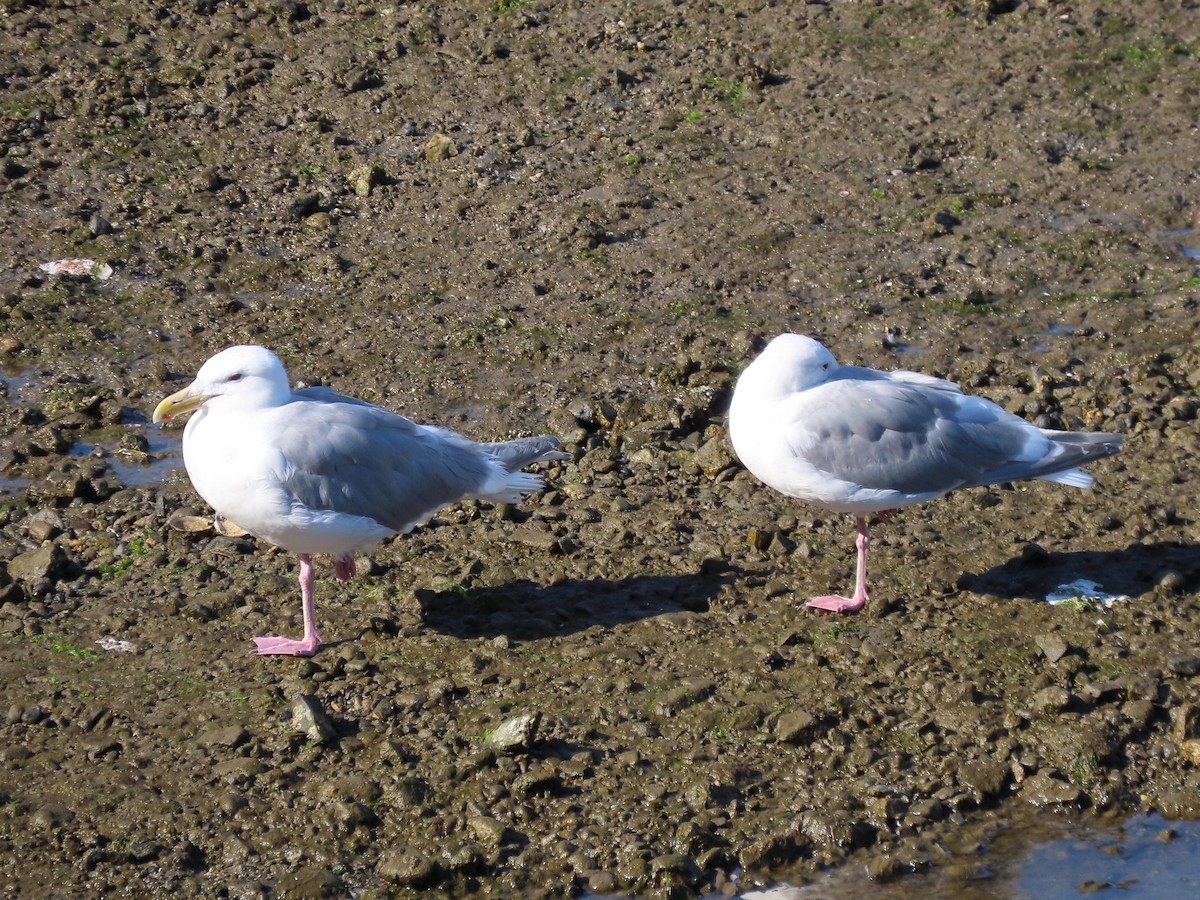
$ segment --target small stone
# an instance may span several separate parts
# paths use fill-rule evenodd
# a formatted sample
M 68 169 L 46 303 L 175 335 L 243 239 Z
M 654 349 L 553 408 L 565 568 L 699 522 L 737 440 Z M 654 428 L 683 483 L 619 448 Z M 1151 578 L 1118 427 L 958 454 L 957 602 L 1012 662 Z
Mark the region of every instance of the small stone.
M 309 695 L 299 694 L 291 706 L 293 729 L 304 733 L 310 740 L 320 743 L 331 743 L 337 740 L 337 732 L 331 720 L 317 701 Z
M 35 827 L 45 830 L 54 830 L 72 821 L 75 817 L 75 812 L 63 804 L 55 802 L 51 802 L 40 807 L 33 815 L 32 820 Z
M 904 872 L 904 867 L 900 860 L 889 854 L 873 856 L 867 863 L 867 877 L 873 881 L 887 881 L 895 878 Z
M 110 234 L 114 231 L 110 222 L 102 216 L 97 213 L 92 215 L 89 221 L 88 230 L 92 237 L 98 237 Z
M 656 714 L 662 716 L 671 716 L 685 708 L 705 699 L 715 691 L 716 687 L 715 683 L 709 679 L 699 678 L 683 679 L 680 685 L 664 693 L 659 699 L 654 710 Z
M 427 140 L 422 151 L 426 160 L 432 162 L 445 160 L 457 155 L 459 151 L 453 139 L 442 133 L 436 133 Z
M 1057 714 L 1069 709 L 1074 699 L 1072 694 L 1064 688 L 1052 685 L 1039 691 L 1033 697 L 1032 704 L 1035 712 L 1044 715 Z
M 48 581 L 50 586 L 66 574 L 68 561 L 65 551 L 58 544 L 48 544 L 20 554 L 8 562 L 7 569 L 9 576 L 28 585 L 43 585 Z
M 501 752 L 510 753 L 529 750 L 535 741 L 538 727 L 541 720 L 541 712 L 535 712 L 515 716 L 503 722 L 487 735 L 484 741 L 485 746 Z
M 1083 795 L 1080 789 L 1069 783 L 1052 777 L 1044 772 L 1038 772 L 1028 777 L 1022 784 L 1021 794 L 1031 804 L 1038 807 L 1072 805 L 1079 803 Z
M 215 746 L 233 749 L 242 745 L 251 737 L 243 726 L 234 725 L 226 727 L 212 729 L 204 733 L 199 737 L 198 741 L 201 746 Z
M 1187 703 L 1171 709 L 1171 736 L 1173 741 L 1180 745 L 1188 740 L 1200 738 L 1200 706 L 1192 703 Z
M 485 847 L 492 848 L 500 846 L 503 841 L 506 826 L 499 820 L 488 816 L 477 815 L 469 818 L 466 822 L 475 836 Z
M 314 900 L 343 896 L 344 886 L 340 878 L 329 870 L 316 866 L 306 866 L 284 876 L 275 887 L 273 894 L 280 897 L 299 898 Z
M 1055 663 L 1068 653 L 1069 647 L 1065 640 L 1059 634 L 1051 633 L 1037 637 L 1036 643 L 1045 658 L 1051 663 Z
M 523 800 L 529 797 L 539 795 L 547 795 L 555 793 L 562 788 L 562 778 L 550 768 L 537 768 L 529 771 L 519 776 L 513 781 L 511 789 L 514 796 Z
M 964 764 L 959 771 L 959 778 L 962 783 L 984 798 L 991 799 L 1001 794 L 1011 774 L 1011 769 L 1004 761 L 996 759 L 981 759 Z
M 727 439 L 723 434 L 706 441 L 692 456 L 692 462 L 709 478 L 715 480 L 721 473 L 738 464 Z
M 318 192 L 308 192 L 291 199 L 288 204 L 288 214 L 295 219 L 301 219 L 314 214 L 320 210 L 321 196 Z
M 18 353 L 24 349 L 23 343 L 18 339 L 10 335 L 4 335 L 0 337 L 0 354 L 5 355 L 12 355 Z
M 1182 742 L 1179 746 L 1180 756 L 1194 766 L 1200 766 L 1200 739 L 1190 739 Z
M 802 746 L 810 744 L 819 737 L 823 729 L 820 721 L 808 712 L 801 710 L 797 710 L 781 715 L 776 726 L 776 736 L 779 741 L 797 746 Z
M 407 849 L 393 849 L 382 854 L 376 866 L 376 872 L 380 878 L 397 885 L 412 888 L 424 888 L 435 884 L 439 879 L 439 873 L 435 862 L 414 851 Z
M 383 183 L 385 176 L 384 170 L 379 165 L 369 164 L 358 167 L 350 173 L 348 180 L 356 196 L 366 197 L 371 194 L 373 187 Z
M 1200 674 L 1200 657 L 1195 654 L 1186 652 L 1180 652 L 1170 656 L 1167 661 L 1167 667 L 1173 674 L 1191 677 Z

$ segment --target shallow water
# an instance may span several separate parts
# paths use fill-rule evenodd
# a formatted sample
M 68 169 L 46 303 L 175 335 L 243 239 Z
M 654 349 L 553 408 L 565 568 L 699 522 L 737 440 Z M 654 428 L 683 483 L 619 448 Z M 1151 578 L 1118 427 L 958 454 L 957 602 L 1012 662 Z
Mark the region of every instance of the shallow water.
M 784 885 L 742 893 L 743 900 L 823 900 L 847 897 L 884 900 L 913 897 L 965 900 L 1009 900 L 1064 900 L 1114 890 L 1123 900 L 1197 896 L 1200 892 L 1200 822 L 1170 821 L 1157 814 L 1143 814 L 1132 817 L 1116 828 L 1038 821 L 1026 828 L 1000 834 L 981 854 L 959 857 L 949 865 L 944 862 L 928 873 L 910 875 L 886 882 L 871 881 L 862 866 L 848 866 L 829 873 L 827 877 L 800 886 Z
M 146 429 L 145 436 L 147 441 L 145 461 L 135 461 L 124 458 L 115 445 L 78 442 L 69 450 L 72 456 L 98 455 L 104 459 L 116 475 L 127 485 L 141 487 L 159 484 L 175 470 L 182 467 L 181 437 L 174 433 L 166 433 L 156 429 Z

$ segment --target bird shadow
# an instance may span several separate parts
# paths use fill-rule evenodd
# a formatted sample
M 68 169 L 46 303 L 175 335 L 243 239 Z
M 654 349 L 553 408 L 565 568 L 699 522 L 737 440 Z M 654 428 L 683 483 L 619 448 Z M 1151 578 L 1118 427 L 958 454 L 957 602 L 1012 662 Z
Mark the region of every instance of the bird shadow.
M 1044 599 L 1048 593 L 1079 578 L 1094 582 L 1106 593 L 1134 597 L 1153 591 L 1167 572 L 1174 571 L 1183 579 L 1177 588 L 1192 592 L 1200 582 L 1200 546 L 1191 543 L 1163 542 L 1148 544 L 1136 542 L 1122 549 L 1107 551 L 1048 552 L 1036 544 L 1028 544 L 1019 556 L 979 574 L 965 574 L 959 580 L 959 588 L 1004 599 Z
M 569 635 L 596 626 L 608 627 L 671 613 L 706 611 L 722 586 L 737 577 L 732 567 L 712 571 L 707 568 L 690 574 L 642 575 L 619 579 L 572 579 L 545 586 L 524 579 L 496 586 L 467 587 L 455 586 L 446 590 L 419 589 L 415 591 L 425 627 L 456 637 L 472 638 L 505 636 L 522 640 Z

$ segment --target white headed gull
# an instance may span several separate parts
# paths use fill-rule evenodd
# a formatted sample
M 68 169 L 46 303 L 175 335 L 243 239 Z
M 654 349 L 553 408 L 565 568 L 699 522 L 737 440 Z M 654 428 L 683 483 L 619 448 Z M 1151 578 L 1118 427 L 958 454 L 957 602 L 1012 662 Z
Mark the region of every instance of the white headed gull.
M 965 395 L 955 383 L 908 371 L 883 372 L 868 368 L 840 365 L 822 344 L 804 335 L 782 334 L 774 339 L 738 378 L 729 414 L 729 433 L 736 452 L 749 471 L 778 492 L 836 511 L 854 514 L 858 534 L 856 584 L 853 597 L 823 596 L 810 599 L 808 606 L 838 612 L 858 611 L 867 603 L 866 562 L 869 541 L 867 523 L 869 515 L 930 500 L 958 488 L 1037 478 L 1077 487 L 1090 487 L 1093 479 L 1078 467 L 1121 450 L 1123 434 L 1067 432 L 1039 428 L 985 399 Z
M 258 654 L 313 655 L 320 642 L 314 618 L 312 553 L 332 553 L 339 583 L 356 574 L 353 553 L 393 534 L 406 532 L 444 506 L 471 497 L 498 503 L 515 502 L 543 485 L 541 476 L 520 470 L 536 461 L 567 458 L 551 435 L 497 443 L 476 443 L 449 430 L 421 425 L 380 407 L 319 387 L 292 391 L 281 360 L 262 346 L 235 346 L 208 359 L 189 386 L 163 400 L 152 413 L 155 424 L 194 411 L 182 438 L 184 463 L 195 489 L 217 512 L 258 537 L 299 555 L 304 634 L 300 641 L 276 636 L 255 638 Z

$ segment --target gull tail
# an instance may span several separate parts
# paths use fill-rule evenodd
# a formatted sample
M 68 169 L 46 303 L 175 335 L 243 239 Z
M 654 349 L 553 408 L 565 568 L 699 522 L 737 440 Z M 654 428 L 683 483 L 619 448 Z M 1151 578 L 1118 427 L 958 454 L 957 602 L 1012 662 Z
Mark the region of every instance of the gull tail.
M 559 440 L 550 434 L 502 442 L 486 443 L 481 445 L 488 457 L 500 467 L 501 471 L 485 487 L 478 496 L 482 499 L 497 503 L 519 503 L 526 495 L 544 487 L 542 475 L 520 471 L 526 466 L 536 462 L 569 459 L 570 454 L 558 450 Z
M 1063 432 L 1043 430 L 1044 434 L 1054 443 L 1058 452 L 1051 458 L 1059 466 L 1052 471 L 1038 474 L 1034 477 L 1078 488 L 1089 488 L 1095 480 L 1079 466 L 1118 453 L 1122 448 L 1126 436 L 1120 434 L 1097 432 Z

